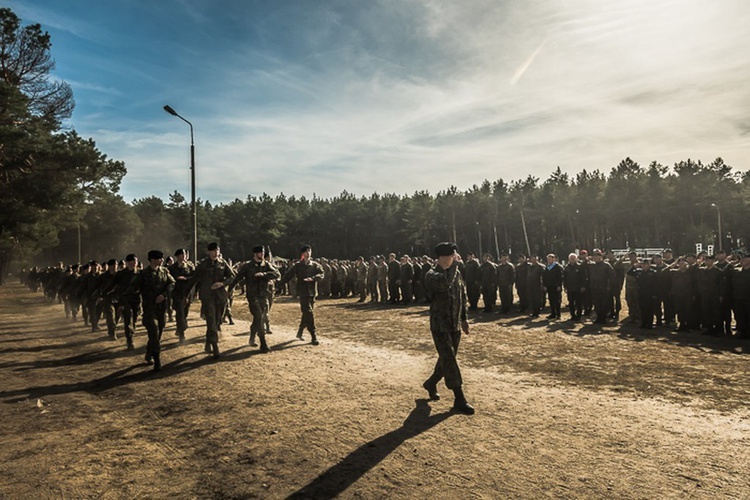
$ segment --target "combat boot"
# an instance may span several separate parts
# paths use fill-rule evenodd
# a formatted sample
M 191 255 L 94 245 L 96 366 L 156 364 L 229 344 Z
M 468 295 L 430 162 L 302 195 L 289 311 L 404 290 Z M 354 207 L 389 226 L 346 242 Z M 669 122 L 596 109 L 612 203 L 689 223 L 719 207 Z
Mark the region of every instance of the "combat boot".
M 311 338 L 312 336 L 311 344 L 316 346 L 320 344 L 319 343 L 317 336 L 315 332 L 311 332 Z
M 135 349 L 134 344 L 132 338 L 127 338 L 127 350 L 133 350 Z
M 153 370 L 155 372 L 160 372 L 161 370 L 160 353 L 156 352 L 158 353 L 154 353 L 153 358 L 154 363 Z
M 258 346 L 258 343 L 256 341 L 256 335 L 255 333 L 251 333 L 251 335 L 249 339 L 249 345 L 254 347 Z M 263 342 L 262 340 L 261 342 Z
M 440 400 L 440 395 L 437 390 L 437 384 L 432 378 L 428 378 L 422 385 L 424 389 L 428 392 L 429 399 L 435 401 Z
M 204 350 L 207 353 L 212 353 L 212 344 L 207 340 L 206 339 Z
M 303 335 L 304 327 L 300 327 L 298 330 L 296 337 L 296 338 L 300 340 L 304 340 Z
M 220 353 L 219 349 L 218 342 L 214 342 L 211 344 L 213 351 L 213 357 L 214 359 L 218 359 L 220 357 Z
M 265 339 L 265 335 L 259 335 L 260 343 L 260 352 L 263 353 L 269 353 L 271 350 L 267 344 L 267 343 Z
M 469 415 L 474 415 L 475 411 L 474 407 L 469 404 L 466 400 L 461 388 L 453 389 L 455 399 L 454 400 L 453 410 L 462 413 Z
M 145 362 L 150 365 L 153 364 L 153 355 L 147 352 L 145 356 Z

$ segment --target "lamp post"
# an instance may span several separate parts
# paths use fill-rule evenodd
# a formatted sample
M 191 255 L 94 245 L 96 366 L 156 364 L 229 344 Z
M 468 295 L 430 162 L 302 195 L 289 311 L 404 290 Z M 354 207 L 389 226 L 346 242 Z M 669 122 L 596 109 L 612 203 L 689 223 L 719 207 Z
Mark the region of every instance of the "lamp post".
M 194 262 L 198 262 L 197 247 L 197 236 L 198 232 L 197 219 L 196 192 L 195 171 L 195 152 L 193 127 L 192 123 L 180 115 L 172 108 L 168 105 L 164 105 L 164 110 L 170 114 L 179 118 L 190 126 L 190 137 L 191 141 L 190 146 L 190 155 L 191 163 L 190 167 L 191 173 L 191 207 L 193 223 L 193 258 Z
M 717 243 L 717 247 L 716 251 L 721 250 L 723 245 L 722 238 L 722 228 L 721 211 L 719 206 L 712 202 L 711 206 L 717 209 L 718 228 Z

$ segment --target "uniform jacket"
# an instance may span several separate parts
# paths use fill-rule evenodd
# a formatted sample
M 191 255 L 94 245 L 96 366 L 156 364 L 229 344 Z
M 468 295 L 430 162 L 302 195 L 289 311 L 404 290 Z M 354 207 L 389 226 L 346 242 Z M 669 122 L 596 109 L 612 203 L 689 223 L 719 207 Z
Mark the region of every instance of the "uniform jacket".
M 450 268 L 444 269 L 436 265 L 425 275 L 424 284 L 430 299 L 430 328 L 433 333 L 453 333 L 461 331 L 461 321 L 466 320 L 467 302 L 465 284 L 455 262 Z

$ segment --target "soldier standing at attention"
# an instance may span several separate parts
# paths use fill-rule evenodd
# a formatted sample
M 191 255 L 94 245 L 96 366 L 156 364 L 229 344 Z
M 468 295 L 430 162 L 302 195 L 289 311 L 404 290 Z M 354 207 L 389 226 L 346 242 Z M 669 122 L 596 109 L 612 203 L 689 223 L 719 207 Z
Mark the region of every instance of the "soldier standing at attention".
M 469 305 L 469 310 L 476 311 L 478 308 L 478 302 L 480 295 L 480 265 L 474 254 L 470 252 L 467 255 L 464 272 L 465 274 L 465 281 Z
M 497 270 L 490 254 L 486 253 L 481 257 L 483 261 L 479 269 L 482 297 L 484 305 L 483 312 L 492 312 L 497 300 Z
M 530 318 L 537 318 L 541 312 L 542 306 L 543 285 L 542 276 L 545 269 L 544 265 L 538 262 L 538 257 L 532 254 L 529 258 L 527 265 L 526 272 L 527 283 L 526 284 L 526 292 L 528 299 L 528 303 L 531 310 Z
M 196 268 L 195 272 L 188 282 L 188 295 L 193 288 L 198 285 L 203 314 L 206 320 L 206 352 L 212 353 L 215 359 L 219 358 L 218 335 L 220 325 L 226 308 L 228 297 L 227 287 L 232 283 L 235 274 L 228 262 L 221 257 L 218 243 L 212 242 L 207 247 L 210 256 L 203 260 Z
M 508 254 L 505 253 L 500 256 L 500 261 L 497 267 L 498 286 L 502 313 L 506 314 L 510 312 L 513 304 L 513 287 L 516 275 L 514 266 L 508 261 Z
M 582 305 L 582 296 L 583 292 L 587 287 L 587 273 L 583 266 L 578 260 L 578 255 L 572 252 L 568 257 L 568 263 L 563 271 L 563 279 L 564 287 L 567 293 L 570 313 L 572 321 L 577 321 L 581 319 L 583 310 Z
M 430 299 L 430 328 L 438 357 L 433 373 L 423 384 L 431 400 L 439 400 L 440 396 L 437 390 L 437 383 L 444 378 L 446 387 L 454 392 L 454 401 L 453 410 L 470 415 L 475 413 L 475 409 L 467 402 L 462 389 L 463 382 L 456 357 L 462 332 L 468 335 L 466 288 L 458 268 L 457 246 L 453 243 L 445 242 L 436 246 L 437 263 L 425 276 L 425 286 Z
M 174 279 L 166 268 L 162 266 L 163 260 L 163 252 L 156 250 L 151 250 L 148 254 L 149 266 L 139 273 L 137 285 L 141 295 L 143 309 L 142 322 L 148 333 L 148 340 L 145 357 L 147 364 L 153 362 L 153 369 L 156 373 L 161 370 L 160 347 L 160 341 L 166 322 L 168 304 L 166 299 L 171 293 L 175 283 Z
M 593 263 L 588 265 L 588 275 L 589 287 L 596 317 L 594 323 L 599 324 L 605 324 L 608 315 L 611 311 L 612 299 L 612 294 L 611 290 L 616 286 L 616 274 L 610 263 L 603 260 L 603 256 L 600 250 L 594 249 L 592 253 Z
M 546 288 L 550 304 L 551 313 L 546 319 L 561 319 L 561 313 L 562 294 L 563 278 L 563 270 L 561 265 L 557 262 L 555 254 L 548 254 L 546 257 L 547 261 L 547 265 L 543 271 L 542 276 L 543 286 Z
M 296 288 L 299 299 L 302 315 L 297 334 L 298 339 L 303 340 L 303 332 L 306 327 L 312 336 L 312 345 L 318 345 L 319 343 L 316 332 L 316 328 L 313 311 L 316 294 L 316 285 L 324 276 L 324 269 L 316 262 L 312 260 L 312 248 L 308 245 L 301 246 L 301 255 L 300 259 L 283 277 L 280 282 L 281 286 L 296 276 L 297 282 Z
M 382 255 L 378 255 L 378 292 L 380 292 L 380 302 L 385 303 L 388 299 L 388 264 L 385 263 L 385 259 Z
M 388 270 L 388 277 L 389 299 L 389 304 L 395 304 L 399 302 L 399 296 L 400 266 L 399 262 L 396 259 L 395 253 L 389 253 Z
M 516 289 L 519 299 L 519 313 L 525 313 L 529 305 L 527 281 L 529 265 L 527 261 L 527 257 L 523 254 L 520 254 L 517 261 L 516 268 Z
M 401 294 L 401 304 L 407 305 L 411 303 L 413 296 L 413 286 L 414 269 L 409 256 L 404 254 L 401 259 L 400 272 L 400 278 L 399 278 Z
M 264 259 L 264 246 L 257 246 L 253 248 L 253 259 L 242 266 L 229 287 L 231 288 L 245 280 L 245 293 L 249 308 L 253 318 L 250 331 L 249 345 L 257 347 L 256 336 L 260 341 L 260 351 L 264 353 L 270 352 L 265 337 L 266 332 L 265 325 L 269 309 L 269 299 L 271 295 L 269 283 L 281 277 L 280 273 L 274 265 Z
M 180 248 L 175 253 L 175 262 L 168 269 L 170 273 L 175 280 L 175 286 L 172 295 L 172 304 L 176 326 L 175 334 L 182 343 L 185 339 L 185 333 L 188 327 L 187 319 L 190 303 L 190 299 L 188 285 L 188 281 L 195 271 L 195 267 L 193 263 L 188 260 L 188 254 L 187 250 Z
M 639 303 L 640 329 L 652 329 L 655 315 L 655 307 L 657 296 L 659 272 L 651 267 L 651 259 L 645 258 L 640 264 L 634 263 L 627 272 L 627 276 L 632 276 L 636 280 L 637 288 L 637 296 Z

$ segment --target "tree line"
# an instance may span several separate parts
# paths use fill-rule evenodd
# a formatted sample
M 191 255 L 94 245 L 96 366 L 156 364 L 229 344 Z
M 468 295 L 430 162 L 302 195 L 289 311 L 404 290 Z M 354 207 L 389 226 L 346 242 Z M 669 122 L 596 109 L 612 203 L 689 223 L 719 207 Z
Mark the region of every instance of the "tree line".
M 429 254 L 438 241 L 455 240 L 463 252 L 559 254 L 563 256 L 576 248 L 604 248 L 673 247 L 677 254 L 695 250 L 695 242 L 731 250 L 743 247 L 750 228 L 750 220 L 747 216 L 750 199 L 750 173 L 734 171 L 719 158 L 708 164 L 687 159 L 667 168 L 655 162 L 644 168 L 627 157 L 605 175 L 599 171 L 582 171 L 572 178 L 558 167 L 544 182 L 533 176 L 511 182 L 486 180 L 463 192 L 452 186 L 435 194 L 420 190 L 411 195 L 377 194 L 359 197 L 345 191 L 333 198 L 303 197 L 263 194 L 216 205 L 197 200 L 199 253 L 211 241 L 218 241 L 225 255 L 236 260 L 250 259 L 253 245 L 268 244 L 276 255 L 295 258 L 300 244 L 311 243 L 317 255 L 348 259 L 392 252 L 414 255 Z M 151 247 L 167 250 L 190 246 L 192 230 L 190 203 L 177 191 L 166 202 L 154 196 L 127 203 L 113 194 L 90 205 L 81 220 L 83 259 L 121 256 L 134 250 L 144 253 Z M 69 227 L 60 231 L 60 245 L 48 251 L 48 260 L 74 261 L 78 227 Z M 723 231 L 719 236 L 719 216 Z

